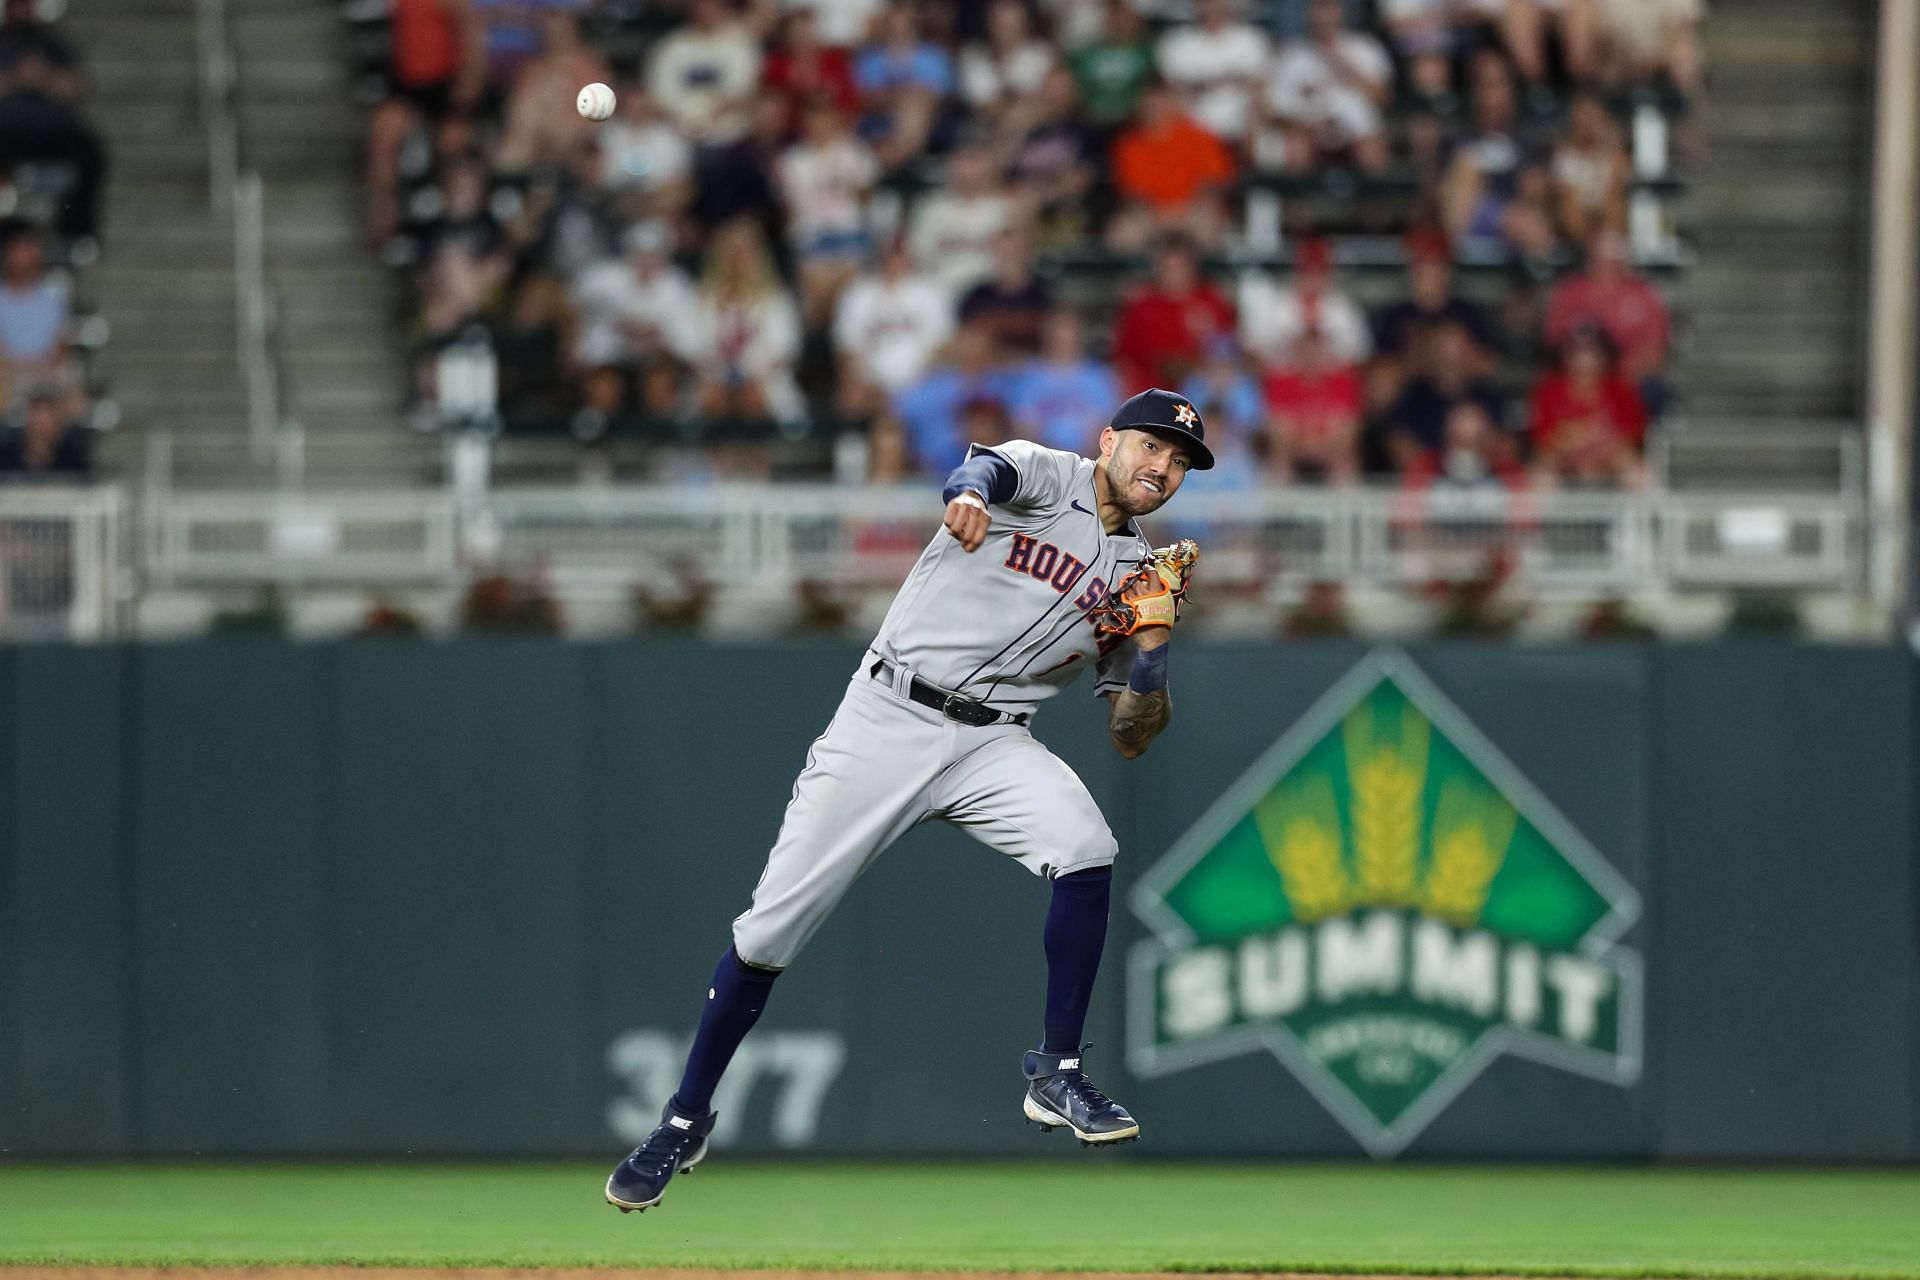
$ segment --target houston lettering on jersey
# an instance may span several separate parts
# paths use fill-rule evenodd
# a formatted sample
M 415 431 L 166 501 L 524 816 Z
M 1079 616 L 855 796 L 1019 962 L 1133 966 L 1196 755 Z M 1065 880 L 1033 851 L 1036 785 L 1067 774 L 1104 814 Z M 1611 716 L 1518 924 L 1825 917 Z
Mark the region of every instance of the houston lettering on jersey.
M 1047 583 L 1062 594 L 1074 584 L 1086 567 L 1083 561 L 1064 552 L 1052 542 L 1042 542 L 1029 534 L 1012 533 L 1011 546 L 1003 566 L 1016 572 L 1023 573 Z M 1072 603 L 1083 612 L 1105 600 L 1106 583 L 1096 576 Z

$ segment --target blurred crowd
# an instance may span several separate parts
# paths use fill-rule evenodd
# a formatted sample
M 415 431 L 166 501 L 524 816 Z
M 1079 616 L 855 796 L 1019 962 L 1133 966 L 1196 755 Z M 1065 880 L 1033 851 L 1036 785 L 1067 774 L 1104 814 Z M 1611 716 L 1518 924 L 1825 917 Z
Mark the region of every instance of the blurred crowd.
M 369 238 L 411 282 L 417 401 L 425 414 L 447 401 L 448 354 L 481 340 L 497 359 L 497 396 L 508 421 L 557 421 L 589 440 L 632 422 L 697 426 L 691 465 L 723 475 L 767 475 L 779 441 L 833 422 L 864 433 L 863 474 L 877 482 L 946 471 L 969 442 L 1025 437 L 1080 451 L 1123 396 L 1148 384 L 1180 389 L 1202 408 L 1221 463 L 1212 486 L 1389 479 L 1410 486 L 1635 486 L 1645 482 L 1644 441 L 1668 402 L 1669 309 L 1629 252 L 1629 113 L 1656 100 L 1684 158 L 1699 80 L 1700 0 L 1111 0 L 752 0 L 390 0 L 385 92 L 371 114 L 367 177 Z M 1404 265 L 1394 301 L 1363 308 L 1342 271 L 1342 245 L 1389 245 Z M 1255 191 L 1288 191 L 1281 254 L 1250 254 Z M 594 80 L 614 86 L 617 114 L 598 125 L 575 113 L 575 92 Z M 1461 261 L 1491 274 L 1494 288 L 1462 289 Z
M 0 0 L 0 480 L 69 479 L 89 471 L 92 432 L 85 424 L 89 406 L 78 347 L 72 273 L 97 258 L 99 203 L 105 158 L 100 142 L 83 115 L 87 87 L 78 50 L 42 15 L 43 6 L 34 0 Z

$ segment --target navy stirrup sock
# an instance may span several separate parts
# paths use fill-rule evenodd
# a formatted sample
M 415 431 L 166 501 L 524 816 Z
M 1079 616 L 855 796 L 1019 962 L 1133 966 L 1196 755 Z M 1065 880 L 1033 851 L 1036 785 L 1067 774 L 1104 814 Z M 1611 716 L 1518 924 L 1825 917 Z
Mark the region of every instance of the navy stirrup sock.
M 709 1110 L 713 1092 L 741 1042 L 760 1017 L 779 971 L 750 967 L 740 960 L 730 946 L 718 963 L 680 1084 L 673 1100 L 679 1109 L 697 1114 Z
M 1074 1054 L 1081 1048 L 1084 1030 L 1107 930 L 1112 872 L 1111 865 L 1056 877 L 1042 939 L 1048 965 L 1043 1051 L 1052 1054 Z

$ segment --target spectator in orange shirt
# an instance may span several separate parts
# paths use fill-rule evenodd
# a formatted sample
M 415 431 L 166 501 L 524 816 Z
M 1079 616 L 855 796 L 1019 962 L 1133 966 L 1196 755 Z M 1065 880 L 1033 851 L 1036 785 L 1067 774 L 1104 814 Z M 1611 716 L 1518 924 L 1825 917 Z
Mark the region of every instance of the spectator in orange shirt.
M 1301 333 L 1288 360 L 1269 374 L 1265 384 L 1268 419 L 1266 432 L 1271 469 L 1276 481 L 1314 479 L 1337 485 L 1356 483 L 1360 474 L 1359 429 L 1362 412 L 1362 387 L 1355 368 L 1336 359 L 1319 329 L 1310 327 Z
M 1638 392 L 1614 370 L 1611 347 L 1604 333 L 1594 327 L 1575 330 L 1563 348 L 1561 368 L 1542 376 L 1533 393 L 1531 423 L 1537 473 L 1544 485 L 1640 488 L 1646 476 L 1639 450 L 1648 425 L 1648 414 Z
M 1206 246 L 1218 242 L 1227 220 L 1222 191 L 1235 178 L 1235 161 L 1224 143 L 1185 114 L 1174 91 L 1163 83 L 1152 83 L 1143 96 L 1137 123 L 1121 131 L 1112 148 L 1113 181 L 1125 206 L 1109 228 L 1109 243 L 1120 251 L 1137 251 L 1157 232 L 1184 231 Z
M 1218 336 L 1234 334 L 1234 309 L 1214 286 L 1201 277 L 1193 245 L 1184 239 L 1173 235 L 1162 241 L 1156 254 L 1152 280 L 1130 292 L 1116 324 L 1112 354 L 1127 394 L 1152 386 L 1167 388 L 1179 386 Z

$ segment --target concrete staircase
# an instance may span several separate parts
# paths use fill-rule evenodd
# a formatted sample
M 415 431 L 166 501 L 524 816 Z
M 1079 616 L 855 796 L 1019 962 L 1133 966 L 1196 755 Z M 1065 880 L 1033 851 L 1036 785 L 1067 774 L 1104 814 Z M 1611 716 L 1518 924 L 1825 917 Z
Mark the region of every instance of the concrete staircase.
M 269 278 L 278 295 L 287 386 L 287 413 L 312 435 L 358 432 L 389 434 L 411 445 L 399 425 L 405 370 L 393 322 L 393 281 L 363 244 L 360 176 L 366 121 L 352 94 L 352 70 L 337 6 L 327 0 L 226 0 L 238 59 L 237 110 L 245 162 L 263 178 Z
M 1709 83 L 1703 117 L 1708 150 L 1707 166 L 1685 207 L 1685 226 L 1698 242 L 1700 260 L 1680 286 L 1687 319 L 1686 341 L 1673 373 L 1689 416 L 1714 419 L 1858 418 L 1862 394 L 1872 118 L 1874 8 L 1873 0 L 1742 0 L 1714 6 L 1704 29 Z
M 111 151 L 104 252 L 94 281 L 115 336 L 99 363 L 126 420 L 104 452 L 108 465 L 126 474 L 139 469 L 147 432 L 161 428 L 175 439 L 175 479 L 182 484 L 255 483 L 272 477 L 273 463 L 249 454 L 245 395 L 239 367 L 232 245 L 227 222 L 209 207 L 207 135 L 201 107 L 194 0 L 93 0 L 72 10 L 65 24 L 86 50 L 92 69 L 95 117 Z M 308 483 L 410 483 L 432 477 L 439 447 L 408 432 L 401 423 L 404 366 L 394 329 L 392 281 L 360 242 L 359 166 L 365 121 L 351 94 L 350 69 L 335 6 L 324 0 L 227 0 L 229 37 L 237 55 L 236 111 L 242 164 L 263 179 L 267 276 L 279 302 L 283 415 L 308 433 Z
M 235 361 L 235 314 L 230 241 L 209 206 L 206 132 L 200 119 L 198 58 L 193 0 L 96 0 L 71 10 L 62 24 L 86 54 L 91 84 L 90 113 L 110 153 L 101 260 L 89 277 L 90 290 L 100 299 L 114 336 L 95 366 L 126 413 L 124 425 L 106 441 L 102 453 L 107 465 L 122 472 L 137 467 L 143 434 L 154 428 L 230 433 L 239 441 L 245 423 L 245 403 Z

